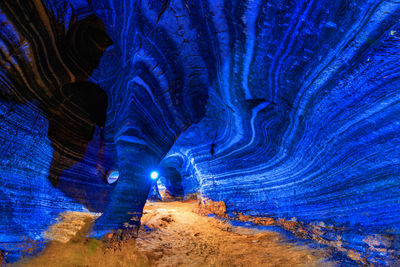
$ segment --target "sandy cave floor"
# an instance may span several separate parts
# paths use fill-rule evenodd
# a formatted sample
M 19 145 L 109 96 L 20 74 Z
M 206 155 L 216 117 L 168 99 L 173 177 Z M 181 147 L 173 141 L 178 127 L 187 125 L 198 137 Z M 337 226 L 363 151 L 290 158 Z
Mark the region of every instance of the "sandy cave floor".
M 329 253 L 323 249 L 316 249 L 286 241 L 281 234 L 274 232 L 233 226 L 220 220 L 195 213 L 196 202 L 150 202 L 145 206 L 141 229 L 136 240 L 130 240 L 110 249 L 106 247 L 102 241 L 84 237 L 85 226 L 66 243 L 55 241 L 50 242 L 38 256 L 21 260 L 15 266 L 132 266 L 335 266 L 336 262 L 328 261 Z M 94 220 L 92 216 L 79 216 L 75 213 L 73 221 L 69 217 L 69 225 L 75 226 L 74 235 L 80 227 L 76 227 Z M 72 234 L 57 229 L 56 224 L 51 231 L 58 232 L 58 238 L 60 241 L 60 233 Z

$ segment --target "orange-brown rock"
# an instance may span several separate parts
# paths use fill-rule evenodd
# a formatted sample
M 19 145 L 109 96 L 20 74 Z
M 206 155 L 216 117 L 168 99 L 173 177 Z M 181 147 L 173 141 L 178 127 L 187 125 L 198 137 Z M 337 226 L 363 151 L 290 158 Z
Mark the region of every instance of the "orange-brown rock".
M 226 205 L 224 201 L 214 201 L 210 199 L 206 198 L 202 198 L 198 205 L 197 212 L 204 215 L 210 214 L 214 214 L 220 217 L 225 218 L 227 217 L 226 212 Z

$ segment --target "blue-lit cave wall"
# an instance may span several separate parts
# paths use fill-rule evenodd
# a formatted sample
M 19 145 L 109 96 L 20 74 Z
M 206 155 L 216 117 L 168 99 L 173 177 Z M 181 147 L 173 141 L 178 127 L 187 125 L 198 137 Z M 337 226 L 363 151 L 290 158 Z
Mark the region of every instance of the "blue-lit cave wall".
M 213 39 L 217 58 L 216 70 L 218 74 L 209 91 L 210 96 L 205 117 L 200 123 L 192 126 L 181 135 L 162 164 L 167 166 L 173 157 L 186 157 L 185 162 L 191 162 L 192 174 L 189 181 L 199 180 L 201 198 L 225 202 L 228 215 L 235 217 L 240 213 L 257 217 L 271 217 L 313 225 L 319 230 L 318 241 L 361 254 L 360 261 L 392 265 L 398 258 L 400 217 L 399 212 L 400 139 L 399 134 L 400 97 L 399 66 L 400 39 L 399 30 L 399 3 L 391 1 L 306 1 L 270 3 L 259 1 L 236 3 L 214 2 L 208 6 L 213 18 L 216 35 Z
M 163 1 L 112 0 L 0 1 L 0 50 L 2 116 L 0 129 L 1 149 L 2 199 L 14 208 L 2 204 L 2 223 L 22 217 L 24 192 L 29 192 L 35 210 L 44 214 L 39 221 L 31 220 L 29 230 L 9 229 L 1 232 L 1 243 L 14 242 L 17 236 L 30 236 L 32 231 L 41 239 L 40 233 L 59 211 L 50 209 L 45 200 L 59 196 L 64 211 L 85 208 L 103 213 L 94 226 L 94 235 L 128 226 L 128 230 L 137 226 L 151 186 L 149 172 L 156 168 L 174 170 L 174 179 L 167 171 L 162 179 L 163 187 L 173 195 L 183 197 L 195 193 L 206 199 L 224 202 L 231 217 L 241 214 L 257 217 L 268 217 L 317 226 L 323 232 L 320 241 L 357 254 L 359 261 L 386 264 L 395 262 L 399 252 L 400 149 L 400 3 L 396 1 L 362 0 L 358 1 L 302 0 L 295 1 L 189 0 Z M 116 169 L 120 175 L 116 183 L 109 185 L 106 176 Z M 41 193 L 35 193 L 34 182 L 43 178 Z M 10 153 L 16 146 L 19 153 Z
M 27 116 L 40 111 L 44 119 L 48 120 L 48 127 L 43 129 L 43 134 L 49 139 L 49 170 L 45 174 L 54 191 L 66 197 L 67 201 L 103 214 L 95 223 L 93 235 L 97 236 L 116 229 L 125 229 L 127 234 L 134 233 L 139 223 L 143 206 L 150 190 L 149 171 L 157 166 L 180 134 L 192 124 L 200 121 L 204 114 L 208 96 L 209 72 L 204 60 L 210 52 L 208 48 L 197 45 L 197 39 L 188 18 L 177 19 L 168 11 L 169 15 L 161 16 L 164 11 L 170 8 L 169 3 L 127 1 L 20 1 L 0 1 L 1 15 L 1 92 L 1 99 L 8 105 L 25 105 Z M 28 153 L 18 158 L 19 164 L 6 165 L 8 169 L 19 170 L 31 160 L 41 161 Z M 107 177 L 114 169 L 119 171 L 118 183 L 107 184 Z M 39 194 L 32 197 L 39 203 L 52 195 Z M 175 12 L 188 13 L 183 4 L 175 6 Z M 5 136 L 3 147 L 6 151 L 13 140 Z M 44 226 L 54 222 L 44 217 L 39 219 Z M 38 175 L 33 171 L 29 176 L 18 179 L 29 179 Z M 182 36 L 183 31 L 192 32 L 189 37 Z M 1 189 L 9 191 L 9 185 L 5 184 Z M 38 234 L 37 240 L 43 240 L 43 234 Z M 36 103 L 35 109 L 28 103 Z M 43 211 L 48 209 L 43 203 Z M 19 195 L 15 195 L 18 204 Z
M 0 249 L 6 253 L 5 257 L 10 261 L 16 260 L 22 252 L 28 254 L 37 251 L 43 247 L 45 239 L 43 234 L 51 224 L 55 223 L 59 213 L 66 211 L 88 211 L 85 207 L 72 200 L 59 190 L 55 190 L 48 178 L 53 149 L 47 134 L 48 122 L 41 111 L 33 104 L 26 105 L 12 104 L 0 100 L 0 145 L 0 171 L 1 175 L 0 184 L 1 191 L 0 196 Z
M 197 198 L 197 195 L 200 189 L 200 184 L 199 177 L 194 173 L 195 171 L 194 167 L 191 161 L 188 161 L 188 158 L 185 154 L 176 152 L 174 154 L 174 147 L 169 153 L 162 161 L 159 166 L 161 178 L 157 181 L 158 185 L 158 188 L 161 192 L 161 196 L 163 200 L 173 199 L 192 198 Z M 184 134 L 180 140 L 188 136 L 194 137 L 190 133 L 194 133 L 190 131 Z

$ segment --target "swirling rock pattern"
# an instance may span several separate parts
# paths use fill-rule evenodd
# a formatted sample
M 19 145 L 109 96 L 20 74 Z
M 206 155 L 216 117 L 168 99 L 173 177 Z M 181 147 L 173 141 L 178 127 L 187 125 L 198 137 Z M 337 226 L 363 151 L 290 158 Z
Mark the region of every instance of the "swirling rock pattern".
M 14 260 L 21 250 L 29 254 L 40 247 L 44 238 L 43 233 L 61 212 L 67 210 L 81 211 L 86 209 L 75 201 L 69 198 L 57 188 L 60 184 L 60 174 L 82 159 L 96 126 L 104 126 L 107 103 L 107 96 L 99 86 L 87 81 L 91 73 L 96 66 L 102 54 L 111 43 L 100 20 L 93 15 L 77 20 L 71 14 L 65 13 L 62 20 L 57 20 L 41 1 L 0 1 L 0 55 L 1 135 L 0 161 L 1 177 L 1 225 L 0 229 L 1 249 L 5 251 L 7 260 Z
M 213 1 L 208 7 L 213 15 L 216 34 L 213 38 L 217 57 L 216 68 L 218 75 L 209 93 L 210 97 L 206 115 L 202 122 L 189 128 L 178 140 L 161 165 L 176 161 L 186 162 L 181 169 L 181 173 L 192 173 L 188 180 L 199 182 L 202 197 L 218 202 L 225 201 L 228 215 L 244 214 L 256 217 L 271 217 L 290 221 L 297 221 L 309 224 L 339 227 L 344 231 L 323 230 L 323 242 L 341 242 L 340 247 L 362 254 L 353 258 L 385 265 L 395 261 L 398 254 L 399 206 L 399 117 L 400 112 L 399 97 L 399 3 L 390 1 L 307 1 L 268 3 L 257 1 L 234 3 Z M 376 235 L 386 242 L 376 242 L 375 247 L 366 241 L 370 235 Z
M 1 175 L 0 184 L 1 191 L 0 196 L 0 250 L 6 251 L 3 256 L 9 261 L 16 260 L 21 253 L 28 254 L 35 252 L 42 248 L 46 239 L 43 234 L 50 225 L 55 222 L 60 212 L 68 210 L 75 211 L 87 211 L 86 208 L 53 187 L 49 179 L 53 150 L 48 134 L 49 123 L 45 116 L 37 107 L 0 101 L 0 143 L 2 144 L 0 154 L 0 171 Z
M 93 227 L 95 235 L 114 229 L 136 229 L 151 186 L 148 174 L 159 165 L 164 174 L 162 185 L 173 197 L 199 192 L 205 200 L 225 204 L 227 216 L 269 217 L 292 229 L 293 221 L 304 225 L 327 225 L 327 229 L 342 229 L 334 234 L 326 229 L 324 239 L 341 242 L 339 247 L 357 253 L 361 262 L 392 264 L 399 254 L 400 146 L 400 81 L 400 2 L 385 0 L 332 1 L 324 0 L 273 1 L 197 0 L 156 1 L 118 0 L 42 0 L 1 1 L 0 46 L 2 114 L 1 129 L 2 210 L 6 218 L 18 218 L 22 213 L 19 194 L 11 194 L 13 188 L 37 202 L 33 206 L 47 214 L 44 200 L 55 194 L 62 196 L 59 203 L 68 203 L 59 211 L 79 209 L 83 205 L 93 211 L 104 212 Z M 46 178 L 53 186 L 36 193 L 37 185 L 33 181 Z M 117 169 L 121 175 L 115 184 L 106 184 L 107 174 Z M 41 229 L 46 225 L 35 222 L 30 229 Z M 3 242 L 13 237 L 1 233 Z M 4 203 L 13 203 L 8 209 Z M 0 221 L 3 227 L 8 219 Z M 20 153 L 10 152 L 11 147 Z
M 178 19 L 170 13 L 164 18 L 157 12 L 170 7 L 155 3 L 121 2 L 98 2 L 94 4 L 84 1 L 30 1 L 0 1 L 0 7 L 3 12 L 2 81 L 1 95 L 7 105 L 24 104 L 28 114 L 35 114 L 38 109 L 48 123 L 47 135 L 42 136 L 51 140 L 51 155 L 45 154 L 46 160 L 50 158 L 50 169 L 43 171 L 54 186 L 68 197 L 84 205 L 92 211 L 100 211 L 104 213 L 95 224 L 95 234 L 122 228 L 135 229 L 139 223 L 142 209 L 150 189 L 148 173 L 168 151 L 179 134 L 193 123 L 199 122 L 205 112 L 208 84 L 208 71 L 201 58 L 206 56 L 208 50 L 199 51 L 195 38 L 180 36 L 184 26 L 189 31 L 187 20 Z M 117 169 L 121 173 L 117 184 L 110 185 L 106 183 L 107 175 Z M 22 165 L 30 162 L 27 155 L 18 159 Z M 5 135 L 6 141 L 3 147 L 7 151 L 9 141 Z M 18 170 L 20 165 L 4 167 Z M 23 123 L 29 125 L 32 121 L 26 118 Z M 19 209 L 17 203 L 9 209 Z M 38 196 L 39 200 L 49 196 Z M 9 190 L 6 183 L 5 190 Z

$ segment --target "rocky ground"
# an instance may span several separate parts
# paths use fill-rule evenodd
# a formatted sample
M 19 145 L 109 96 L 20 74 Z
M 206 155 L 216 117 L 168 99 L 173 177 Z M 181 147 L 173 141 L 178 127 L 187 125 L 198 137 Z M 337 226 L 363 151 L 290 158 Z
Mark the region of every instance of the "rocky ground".
M 285 241 L 279 233 L 232 226 L 225 222 L 196 213 L 196 202 L 153 202 L 146 205 L 140 231 L 137 239 L 124 242 L 110 248 L 101 241 L 83 236 L 88 229 L 94 217 L 90 215 L 86 216 L 71 213 L 71 216 L 64 215 L 60 225 L 74 229 L 70 231 L 57 229 L 57 224 L 49 230 L 48 237 L 54 236 L 54 241 L 50 242 L 41 254 L 34 258 L 24 259 L 15 265 L 20 266 L 178 266 L 334 266 L 336 263 L 326 260 L 329 256 L 327 252 L 321 249 L 312 249 L 308 247 Z M 76 235 L 71 238 L 71 231 L 78 231 Z M 68 236 L 71 240 L 67 241 L 61 232 Z

